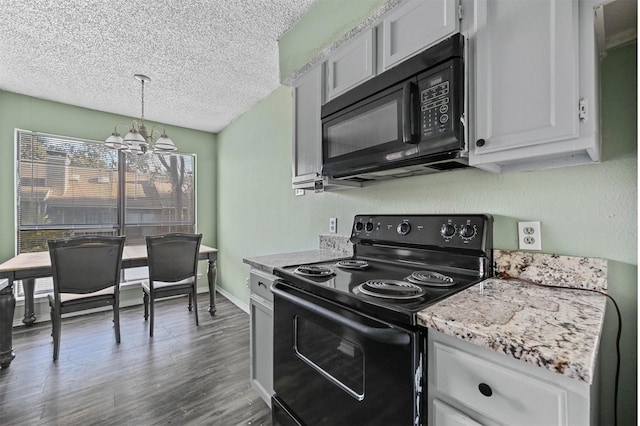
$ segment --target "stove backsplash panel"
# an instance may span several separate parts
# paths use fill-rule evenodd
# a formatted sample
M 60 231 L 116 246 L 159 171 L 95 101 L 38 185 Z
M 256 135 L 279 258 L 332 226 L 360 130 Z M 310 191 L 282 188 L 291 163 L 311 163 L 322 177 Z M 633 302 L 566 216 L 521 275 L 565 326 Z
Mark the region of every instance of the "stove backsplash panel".
M 353 256 L 353 245 L 350 240 L 350 236 L 341 235 L 335 234 L 324 234 L 319 236 L 319 250 L 328 250 L 344 252 L 348 256 Z

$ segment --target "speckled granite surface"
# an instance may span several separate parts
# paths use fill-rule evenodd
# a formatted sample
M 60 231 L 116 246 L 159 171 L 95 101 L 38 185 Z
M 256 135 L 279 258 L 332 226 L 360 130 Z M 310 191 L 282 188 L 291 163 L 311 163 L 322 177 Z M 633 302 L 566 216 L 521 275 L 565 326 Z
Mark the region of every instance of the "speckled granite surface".
M 243 262 L 255 268 L 272 274 L 275 267 L 281 267 L 334 260 L 351 257 L 352 253 L 352 247 L 348 237 L 337 235 L 321 235 L 319 238 L 319 249 L 298 252 L 284 253 L 244 258 Z
M 334 234 L 329 234 L 325 235 L 319 235 L 319 250 L 331 250 L 343 252 L 350 256 L 353 254 L 353 245 L 350 240 L 350 236 L 346 236 Z
M 564 256 L 549 254 L 512 251 L 494 250 L 494 260 L 497 266 L 496 273 L 505 272 L 514 277 L 524 278 L 548 285 L 577 287 L 597 290 L 606 292 L 607 286 L 607 263 L 604 259 L 580 257 Z
M 472 287 L 420 312 L 417 319 L 421 325 L 539 366 L 566 376 L 591 383 L 595 373 L 595 365 L 605 312 L 606 296 L 578 290 L 550 289 L 515 281 L 492 278 Z M 496 251 L 495 256 L 498 271 L 507 271 L 510 275 L 563 286 L 606 289 L 606 261 L 599 259 L 589 259 L 552 255 Z

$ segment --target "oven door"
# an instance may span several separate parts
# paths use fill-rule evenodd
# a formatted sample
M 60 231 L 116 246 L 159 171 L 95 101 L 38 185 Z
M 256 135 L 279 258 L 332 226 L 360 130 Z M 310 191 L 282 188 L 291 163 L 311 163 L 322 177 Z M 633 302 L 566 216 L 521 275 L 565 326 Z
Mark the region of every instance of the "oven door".
M 274 396 L 273 425 L 352 425 L 356 424 L 379 425 L 421 425 L 425 417 L 423 411 L 423 351 L 424 339 L 421 331 L 405 329 L 376 320 L 289 286 L 284 281 L 277 281 L 272 288 L 274 296 Z

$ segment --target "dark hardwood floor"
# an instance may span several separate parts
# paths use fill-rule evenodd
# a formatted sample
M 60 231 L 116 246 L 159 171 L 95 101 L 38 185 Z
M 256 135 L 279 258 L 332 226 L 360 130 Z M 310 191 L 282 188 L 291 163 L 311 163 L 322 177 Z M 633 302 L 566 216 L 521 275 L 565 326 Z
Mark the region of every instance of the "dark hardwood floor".
M 249 323 L 247 314 L 219 294 L 216 316 L 211 317 L 207 311 L 207 295 L 199 295 L 199 327 L 195 326 L 193 314 L 188 311 L 185 297 L 156 302 L 154 338 L 148 337 L 148 323 L 143 320 L 143 306 L 123 308 L 121 312 L 121 345 L 115 343 L 110 311 L 101 313 L 62 319 L 60 358 L 54 364 L 52 357 L 51 327 L 49 322 L 15 329 L 13 343 L 16 357 L 9 368 L 0 370 L 0 425 L 225 425 L 271 425 L 269 408 L 249 385 Z

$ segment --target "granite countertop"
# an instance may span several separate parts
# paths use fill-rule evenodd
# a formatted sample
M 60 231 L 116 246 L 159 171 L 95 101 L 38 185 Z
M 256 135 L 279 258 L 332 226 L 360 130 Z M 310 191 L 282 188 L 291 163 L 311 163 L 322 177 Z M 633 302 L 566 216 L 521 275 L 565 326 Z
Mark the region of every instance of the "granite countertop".
M 597 293 L 555 288 L 545 288 L 515 280 L 505 280 L 491 278 L 418 313 L 418 324 L 473 343 L 572 378 L 591 383 L 595 373 L 595 365 L 605 312 L 606 296 Z M 592 289 L 606 292 L 606 260 L 551 255 L 494 251 L 498 272 L 507 272 L 511 275 L 557 286 Z

